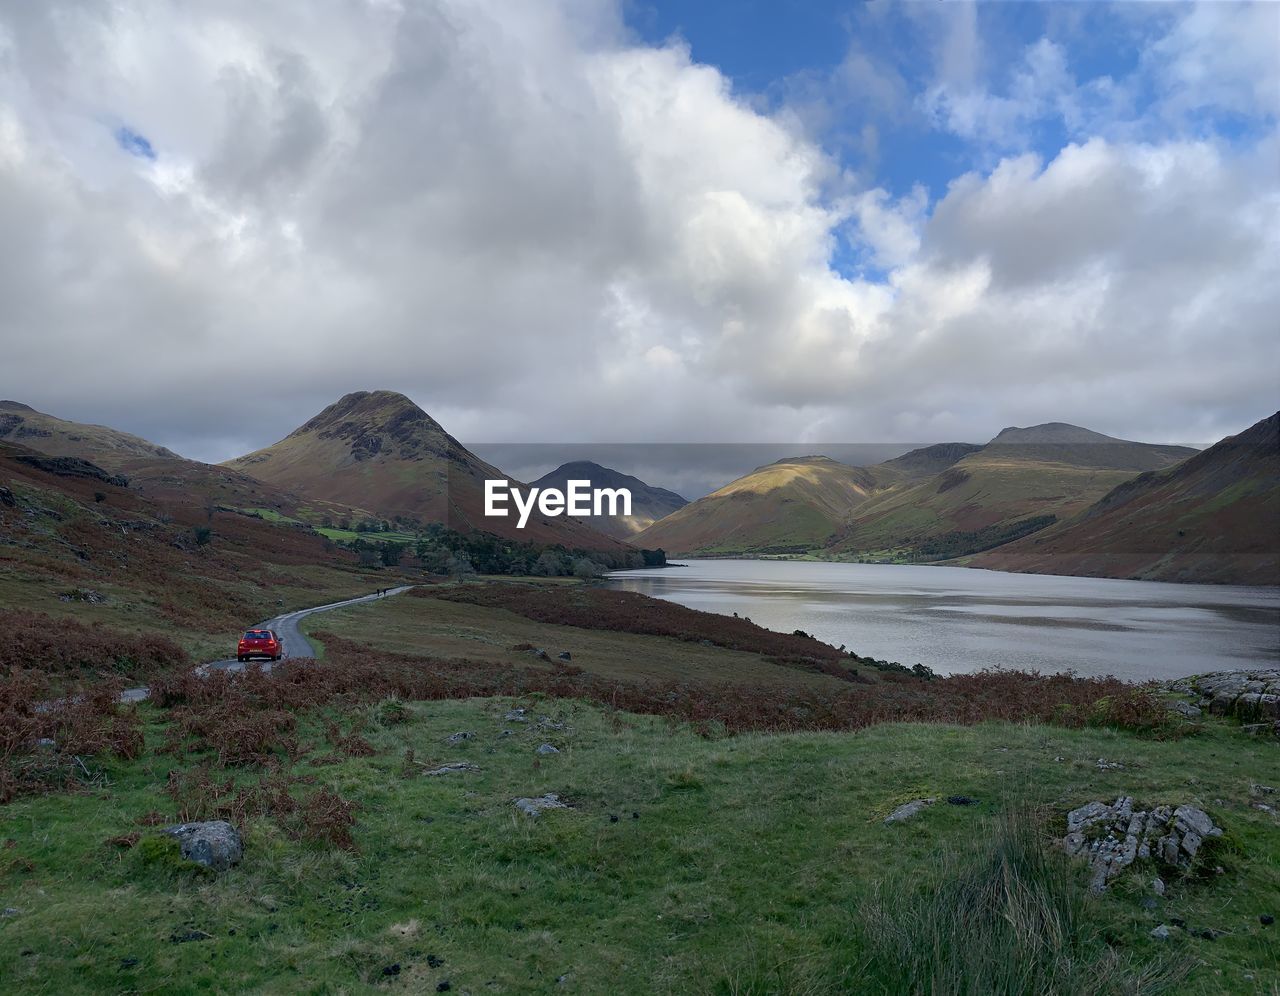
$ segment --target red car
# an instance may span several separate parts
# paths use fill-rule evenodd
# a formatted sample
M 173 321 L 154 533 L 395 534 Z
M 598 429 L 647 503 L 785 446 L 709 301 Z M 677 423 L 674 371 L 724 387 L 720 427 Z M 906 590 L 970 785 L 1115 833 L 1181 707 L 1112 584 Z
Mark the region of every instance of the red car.
M 236 655 L 238 662 L 245 662 L 254 657 L 265 657 L 273 661 L 279 661 L 283 654 L 283 644 L 279 637 L 274 631 L 267 629 L 248 630 L 239 641 Z

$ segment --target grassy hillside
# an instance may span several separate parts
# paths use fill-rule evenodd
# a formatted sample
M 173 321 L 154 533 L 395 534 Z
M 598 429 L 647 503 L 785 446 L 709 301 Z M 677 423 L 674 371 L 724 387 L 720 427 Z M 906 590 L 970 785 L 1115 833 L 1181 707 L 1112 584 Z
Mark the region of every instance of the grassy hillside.
M 1006 570 L 1143 578 L 1153 580 L 1280 584 L 1280 416 L 1279 412 L 1167 470 L 1147 473 L 1121 484 L 1076 517 L 1042 533 L 975 558 L 973 565 Z
M 1039 975 L 1041 992 L 1274 992 L 1280 977 L 1275 927 L 1260 924 L 1280 893 L 1274 813 L 1259 807 L 1258 784 L 1280 785 L 1275 746 L 1213 719 L 1192 736 L 1152 739 L 1109 727 L 1032 722 L 894 723 L 892 710 L 869 714 L 860 732 L 751 733 L 759 705 L 791 692 L 669 685 L 646 686 L 531 660 L 527 669 L 430 657 L 442 600 L 411 600 L 424 621 L 416 651 L 404 657 L 361 649 L 371 633 L 411 642 L 400 599 L 343 611 L 362 643 L 329 635 L 325 661 L 272 677 L 167 683 L 150 703 L 113 720 L 123 755 L 85 751 L 70 794 L 20 795 L 1 805 L 0 948 L 10 992 L 89 992 L 172 987 L 249 991 L 658 992 L 906 992 L 923 983 L 905 976 L 912 950 L 948 971 L 963 963 L 974 991 L 1029 991 L 994 984 L 1015 960 Z M 1168 876 L 1164 897 L 1151 893 L 1148 868 L 1122 877 L 1101 897 L 1085 896 L 1086 869 L 1054 857 L 1065 811 L 1090 800 L 1121 797 L 1200 804 L 1228 833 L 1194 876 Z M 216 816 L 231 818 L 245 830 L 245 860 L 219 876 L 203 874 L 154 841 L 156 823 Z M 900 803 L 923 796 L 940 800 L 911 822 L 889 827 L 882 820 Z M 555 792 L 569 807 L 525 818 L 512 800 Z M 1023 813 L 1040 837 L 1019 853 L 999 827 Z M 967 954 L 936 946 L 937 919 L 970 932 Z M 1051 689 L 1096 692 L 1101 685 L 1045 684 L 1025 702 L 1053 716 Z M 704 705 L 749 724 L 739 733 L 686 712 Z M 1148 936 L 1158 923 L 1182 924 L 1167 943 Z M 775 715 L 802 727 L 812 720 L 790 705 Z M 651 640 L 656 656 L 671 638 L 628 633 L 624 642 Z M 474 768 L 431 777 L 427 772 L 460 761 Z M 54 750 L 44 763 L 47 778 L 64 757 Z
M 569 548 L 598 549 L 624 553 L 625 545 L 571 518 L 534 515 L 523 530 L 516 527 L 516 518 L 485 518 L 483 492 L 485 479 L 507 479 L 507 475 L 476 457 L 408 398 L 391 391 L 349 393 L 278 443 L 227 462 L 225 466 L 311 499 L 357 506 L 389 519 L 398 516 L 420 523 L 439 523 L 463 532 L 480 530 L 531 543 L 562 544 Z
M 1146 470 L 1165 467 L 1196 452 L 1189 448 L 1128 442 L 1060 422 L 1004 430 L 985 446 L 962 443 L 935 444 L 868 468 L 853 468 L 822 457 L 797 458 L 760 469 L 654 524 L 636 541 L 678 555 L 753 555 L 788 554 L 918 561 L 945 559 L 992 547 L 1083 510 L 1120 483 Z
M 364 593 L 379 585 L 373 576 L 356 568 L 355 555 L 338 549 L 313 532 L 238 514 L 212 503 L 199 489 L 165 488 L 159 483 L 146 490 L 76 458 L 52 458 L 17 445 L 0 443 L 0 603 L 5 611 L 29 611 L 107 625 L 122 633 L 171 638 L 200 659 L 225 655 L 238 630 L 287 608 L 316 604 L 338 596 Z M 178 474 L 187 470 L 187 461 L 175 461 Z
M 183 460 L 176 453 L 140 437 L 104 426 L 72 422 L 43 413 L 17 401 L 0 401 L 0 440 L 28 447 L 51 455 L 84 458 L 113 473 L 130 472 L 137 464 L 157 460 Z
M 866 501 L 878 484 L 866 469 L 849 466 L 822 456 L 806 456 L 779 461 L 763 467 L 682 508 L 637 535 L 635 544 L 679 554 L 795 553 L 827 545 L 853 510 Z

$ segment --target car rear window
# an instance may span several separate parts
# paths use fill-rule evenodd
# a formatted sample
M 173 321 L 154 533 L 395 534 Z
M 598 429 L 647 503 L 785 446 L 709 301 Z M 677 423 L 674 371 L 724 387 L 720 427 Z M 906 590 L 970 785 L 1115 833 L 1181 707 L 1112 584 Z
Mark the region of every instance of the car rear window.
M 245 634 L 244 639 L 248 640 L 265 639 L 269 639 L 271 635 L 269 631 L 247 631 Z

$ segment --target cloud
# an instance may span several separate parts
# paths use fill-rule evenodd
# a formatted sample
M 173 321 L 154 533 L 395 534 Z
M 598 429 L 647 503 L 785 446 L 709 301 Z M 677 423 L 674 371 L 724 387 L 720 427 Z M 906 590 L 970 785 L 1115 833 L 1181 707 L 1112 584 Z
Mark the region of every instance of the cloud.
M 348 1 L 298 15 L 251 2 L 166 8 L 64 3 L 9 7 L 0 14 L 0 206 L 1 392 L 67 417 L 117 424 L 194 456 L 218 460 L 277 439 L 346 390 L 403 389 L 464 440 L 760 441 L 985 439 L 1005 424 L 1064 419 L 1123 435 L 1211 439 L 1266 413 L 1277 356 L 1266 330 L 1277 305 L 1275 142 L 1239 148 L 1206 136 L 1135 140 L 1084 136 L 1053 156 L 998 152 L 957 176 L 938 200 L 909 184 L 896 194 L 865 182 L 786 109 L 772 115 L 680 44 L 640 46 L 605 0 L 391 4 Z M 975 135 L 1008 132 L 1028 107 L 1058 106 L 1069 58 L 1047 43 L 1016 65 L 1000 113 L 945 104 L 946 121 L 971 120 Z M 846 73 L 872 100 L 911 110 L 908 76 L 881 62 L 851 62 Z M 980 24 L 963 20 L 947 41 L 947 78 L 956 88 L 980 79 Z M 121 157 L 99 122 L 126 119 L 132 136 L 164 150 L 164 157 Z M 848 277 L 831 262 L 845 238 L 865 275 Z

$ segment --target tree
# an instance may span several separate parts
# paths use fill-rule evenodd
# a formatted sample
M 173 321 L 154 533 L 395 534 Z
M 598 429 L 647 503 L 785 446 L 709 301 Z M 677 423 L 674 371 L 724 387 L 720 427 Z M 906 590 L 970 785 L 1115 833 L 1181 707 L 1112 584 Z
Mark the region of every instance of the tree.
M 445 565 L 446 573 L 452 576 L 460 578 L 475 574 L 475 570 L 468 555 L 463 551 L 454 551 L 447 559 Z
M 605 574 L 606 569 L 600 565 L 585 557 L 581 557 L 574 560 L 572 570 L 573 576 L 582 579 L 591 579 L 600 577 Z
M 381 559 L 384 566 L 391 567 L 398 566 L 400 562 L 405 548 L 405 544 L 393 542 L 385 542 L 381 548 Z
M 553 550 L 544 550 L 533 565 L 532 573 L 541 576 L 560 576 L 568 572 L 563 558 Z
M 205 526 L 199 526 L 194 528 L 194 538 L 197 546 L 202 547 L 209 544 L 211 540 L 212 532 L 210 528 Z

